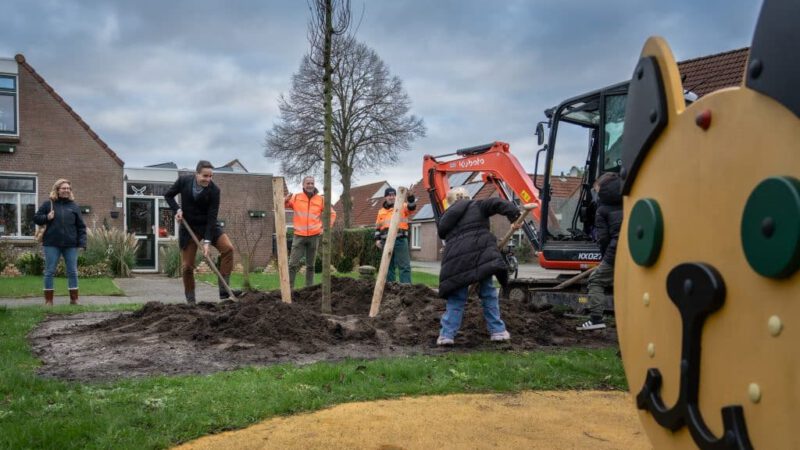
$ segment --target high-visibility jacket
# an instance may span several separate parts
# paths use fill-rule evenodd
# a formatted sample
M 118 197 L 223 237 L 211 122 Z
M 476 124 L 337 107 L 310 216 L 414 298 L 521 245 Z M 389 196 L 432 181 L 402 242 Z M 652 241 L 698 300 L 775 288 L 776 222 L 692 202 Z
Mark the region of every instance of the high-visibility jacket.
M 301 236 L 315 236 L 321 234 L 323 230 L 322 217 L 324 205 L 324 198 L 317 194 L 315 189 L 314 195 L 310 197 L 304 192 L 295 194 L 285 201 L 285 207 L 293 210 L 294 235 Z M 336 219 L 336 214 L 335 210 L 331 209 L 331 227 Z
M 384 206 L 379 211 L 376 218 L 376 240 L 381 239 L 385 239 L 387 233 L 394 213 L 394 206 L 388 208 L 384 202 Z M 401 235 L 407 235 L 407 231 L 409 230 L 409 217 L 412 211 L 407 202 L 400 210 L 401 215 L 398 229 Z

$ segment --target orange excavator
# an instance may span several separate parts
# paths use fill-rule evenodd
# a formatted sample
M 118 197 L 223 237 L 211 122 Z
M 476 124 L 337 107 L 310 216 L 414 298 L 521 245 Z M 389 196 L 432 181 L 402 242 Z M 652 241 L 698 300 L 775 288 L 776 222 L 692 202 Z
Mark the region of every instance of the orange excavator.
M 437 223 L 447 206 L 446 199 L 451 177 L 458 173 L 479 172 L 484 182 L 493 184 L 500 197 L 520 204 L 532 203 L 539 206 L 532 210 L 532 220 L 527 221 L 522 229 L 537 255 L 540 266 L 547 269 L 584 271 L 598 265 L 602 256 L 599 246 L 592 238 L 594 211 L 591 188 L 595 180 L 605 172 L 618 172 L 620 168 L 619 150 L 621 141 L 628 82 L 623 82 L 571 98 L 546 111 L 547 120 L 537 124 L 536 135 L 540 149 L 536 154 L 534 177 L 529 176 L 518 159 L 511 153 L 509 143 L 497 142 L 462 149 L 443 155 L 425 155 L 423 165 L 423 185 L 429 194 L 434 217 Z M 551 289 L 572 277 L 575 273 L 561 274 L 544 278 L 513 278 L 503 294 L 513 299 L 530 301 L 536 306 L 563 306 L 580 312 L 586 302 L 586 280 L 574 284 L 568 289 Z M 552 173 L 553 166 L 564 166 L 564 158 L 567 154 L 572 159 L 580 158 L 583 162 L 580 174 L 580 186 L 568 199 L 552 197 L 553 185 L 560 176 Z M 557 143 L 571 142 L 569 133 L 577 131 L 588 135 L 588 151 L 576 153 L 571 147 L 556 151 Z M 544 124 L 550 128 L 548 142 L 544 145 Z M 612 311 L 612 300 L 609 295 L 607 309 Z M 535 175 L 541 166 L 544 173 L 540 176 Z M 512 262 L 510 270 L 516 272 Z

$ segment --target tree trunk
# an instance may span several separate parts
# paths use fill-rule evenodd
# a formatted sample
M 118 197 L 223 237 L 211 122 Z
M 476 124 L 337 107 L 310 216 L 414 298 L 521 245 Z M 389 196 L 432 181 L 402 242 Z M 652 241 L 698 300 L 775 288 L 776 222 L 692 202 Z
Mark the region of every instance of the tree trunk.
M 352 224 L 351 214 L 352 212 L 352 200 L 350 192 L 351 188 L 352 173 L 352 169 L 348 168 L 340 168 L 341 182 L 343 188 L 342 195 L 342 202 L 344 221 L 344 228 L 347 229 L 351 228 Z
M 325 21 L 323 57 L 324 63 L 324 106 L 325 110 L 324 151 L 324 188 L 325 200 L 323 216 L 322 261 L 322 288 L 321 311 L 325 314 L 332 313 L 331 300 L 331 229 L 330 225 L 331 209 L 331 192 L 332 126 L 332 78 L 331 51 L 333 30 L 332 19 L 333 9 L 331 0 L 325 0 Z

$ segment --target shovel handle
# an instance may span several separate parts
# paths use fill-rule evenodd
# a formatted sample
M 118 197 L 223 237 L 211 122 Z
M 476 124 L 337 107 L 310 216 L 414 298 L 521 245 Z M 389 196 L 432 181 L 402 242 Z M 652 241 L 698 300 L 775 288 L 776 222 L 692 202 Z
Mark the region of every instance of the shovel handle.
M 513 235 L 516 230 L 515 228 L 523 223 L 529 212 L 538 206 L 538 205 L 531 203 L 523 205 L 522 210 L 520 215 L 512 224 L 509 230 L 506 234 L 498 243 L 498 248 L 502 250 Z

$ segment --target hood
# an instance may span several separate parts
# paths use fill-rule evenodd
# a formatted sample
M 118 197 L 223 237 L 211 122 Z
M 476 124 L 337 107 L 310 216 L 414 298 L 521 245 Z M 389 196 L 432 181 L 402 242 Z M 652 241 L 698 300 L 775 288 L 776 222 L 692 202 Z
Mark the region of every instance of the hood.
M 607 181 L 601 186 L 598 194 L 601 204 L 612 205 L 618 205 L 622 203 L 622 182 L 620 177 L 616 176 Z

